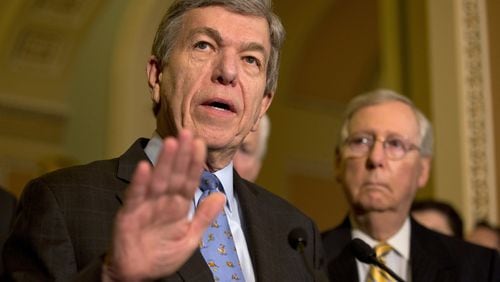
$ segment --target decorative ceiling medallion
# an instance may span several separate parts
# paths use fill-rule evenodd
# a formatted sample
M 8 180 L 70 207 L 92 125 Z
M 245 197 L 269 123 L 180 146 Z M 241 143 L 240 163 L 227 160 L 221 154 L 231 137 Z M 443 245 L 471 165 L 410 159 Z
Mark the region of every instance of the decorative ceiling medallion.
M 68 60 L 68 53 L 70 45 L 66 36 L 55 30 L 43 29 L 36 27 L 27 27 L 19 32 L 11 52 L 10 68 L 14 71 L 27 70 L 48 72 L 52 74 L 59 74 L 62 70 Z
M 13 72 L 32 72 L 42 76 L 61 76 L 71 62 L 73 54 L 77 51 L 79 40 L 96 14 L 100 6 L 107 1 L 93 0 L 27 0 L 17 18 L 21 20 L 16 24 L 17 28 L 12 34 L 8 62 L 8 68 Z
M 107 1 L 91 0 L 30 0 L 27 9 L 32 16 L 33 20 L 47 23 L 51 23 L 59 25 L 63 28 L 68 29 L 77 29 L 82 28 L 97 9 L 98 5 Z

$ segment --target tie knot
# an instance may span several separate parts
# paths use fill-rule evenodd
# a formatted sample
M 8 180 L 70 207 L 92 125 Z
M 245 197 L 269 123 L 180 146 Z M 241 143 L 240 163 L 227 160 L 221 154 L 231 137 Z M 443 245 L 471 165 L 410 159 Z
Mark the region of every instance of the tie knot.
M 203 193 L 211 193 L 217 191 L 221 191 L 221 184 L 218 178 L 213 174 L 209 172 L 205 171 L 203 171 L 201 178 L 200 188 Z
M 376 257 L 380 259 L 381 258 L 387 255 L 392 249 L 392 247 L 388 244 L 384 242 L 383 242 L 379 244 L 374 248 L 376 255 Z

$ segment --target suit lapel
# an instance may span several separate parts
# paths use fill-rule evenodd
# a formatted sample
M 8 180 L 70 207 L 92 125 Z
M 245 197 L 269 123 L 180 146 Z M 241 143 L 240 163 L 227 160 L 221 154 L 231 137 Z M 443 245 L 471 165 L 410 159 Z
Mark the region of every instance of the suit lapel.
M 351 226 L 348 218 L 346 217 L 340 226 L 329 235 L 333 237 L 328 238 L 329 242 L 333 242 L 338 247 L 333 250 L 329 250 L 334 254 L 328 254 L 334 257 L 327 265 L 329 276 L 332 281 L 358 281 L 358 273 L 356 261 L 348 246 L 351 239 Z
M 179 269 L 177 273 L 182 279 L 182 281 L 196 282 L 200 282 L 213 281 L 213 276 L 211 271 L 207 265 L 200 251 L 197 249 L 194 253 L 184 265 Z
M 136 140 L 134 144 L 123 154 L 119 158 L 118 160 L 117 177 L 129 183 L 132 177 L 134 171 L 137 165 L 140 161 L 145 160 L 149 161 L 149 160 L 144 150 L 149 140 L 144 138 L 141 138 Z
M 453 261 L 449 258 L 445 247 L 441 245 L 440 241 L 436 238 L 428 235 L 430 231 L 425 229 L 414 220 L 412 218 L 411 225 L 411 246 L 410 252 L 412 277 L 412 281 L 416 282 L 423 281 L 457 281 L 458 277 L 454 274 L 457 272 L 453 270 L 454 265 L 449 262 Z
M 245 183 L 235 172 L 234 175 L 234 188 L 241 208 L 245 235 L 249 251 L 251 257 L 255 275 L 256 281 L 279 281 L 279 264 L 280 262 L 274 260 L 274 258 L 271 254 L 279 252 L 275 244 L 270 243 L 280 239 L 272 238 L 277 236 L 276 226 L 270 222 L 273 220 L 270 218 L 271 212 L 267 212 L 268 207 L 261 204 L 258 197 L 259 192 L 253 187 Z
M 328 265 L 328 269 L 329 273 L 333 273 L 335 275 L 330 275 L 330 279 L 333 281 L 358 281 L 358 272 L 356 263 L 355 259 L 351 253 L 347 246 L 342 250 L 339 256 L 332 260 L 330 264 Z
M 143 160 L 149 160 L 144 150 L 149 140 L 145 138 L 138 138 L 134 143 L 127 151 L 118 158 L 118 165 L 116 173 L 116 177 L 121 180 L 128 184 L 131 180 L 134 171 L 138 163 Z M 124 189 L 119 189 L 116 194 L 116 197 L 121 206 L 123 203 Z

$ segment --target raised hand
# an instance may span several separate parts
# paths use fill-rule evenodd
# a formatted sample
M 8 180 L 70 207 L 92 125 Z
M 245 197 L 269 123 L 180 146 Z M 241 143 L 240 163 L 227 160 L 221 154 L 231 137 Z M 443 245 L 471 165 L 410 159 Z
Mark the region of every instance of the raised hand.
M 178 139 L 166 137 L 156 165 L 153 169 L 146 161 L 138 164 L 131 183 L 126 192 L 123 207 L 118 211 L 115 222 L 112 246 L 103 270 L 103 276 L 104 280 L 137 281 L 148 279 L 155 279 L 172 274 L 184 264 L 199 245 L 200 240 L 205 230 L 223 208 L 226 198 L 220 193 L 213 193 L 199 205 L 192 220 L 188 220 L 188 213 L 196 190 L 199 184 L 200 176 L 206 159 L 206 147 L 202 140 L 193 137 L 192 133 L 186 130 L 181 130 Z

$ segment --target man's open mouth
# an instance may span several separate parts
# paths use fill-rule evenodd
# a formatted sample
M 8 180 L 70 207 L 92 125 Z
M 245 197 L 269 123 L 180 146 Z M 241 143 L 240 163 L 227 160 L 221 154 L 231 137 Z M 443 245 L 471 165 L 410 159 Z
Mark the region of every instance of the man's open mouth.
M 234 106 L 230 103 L 226 101 L 220 100 L 211 100 L 204 103 L 203 102 L 203 106 L 207 106 L 215 108 L 221 110 L 235 112 Z

